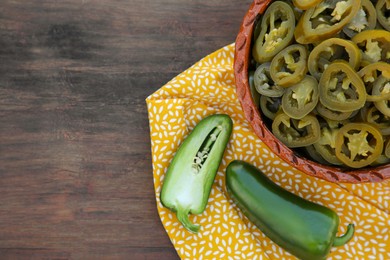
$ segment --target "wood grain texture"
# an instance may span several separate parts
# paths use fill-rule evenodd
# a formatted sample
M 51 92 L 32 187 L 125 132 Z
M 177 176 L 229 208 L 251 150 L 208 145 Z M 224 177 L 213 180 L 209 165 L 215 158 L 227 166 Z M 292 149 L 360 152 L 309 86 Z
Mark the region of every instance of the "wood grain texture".
M 149 132 L 145 98 L 202 57 L 234 41 L 241 21 L 251 1 L 217 0 L 182 1 L 178 0 L 145 1 L 137 0 L 112 0 L 19 1 L 3 0 L 0 5 L 0 249 L 0 259 L 178 259 L 158 217 L 153 186 Z

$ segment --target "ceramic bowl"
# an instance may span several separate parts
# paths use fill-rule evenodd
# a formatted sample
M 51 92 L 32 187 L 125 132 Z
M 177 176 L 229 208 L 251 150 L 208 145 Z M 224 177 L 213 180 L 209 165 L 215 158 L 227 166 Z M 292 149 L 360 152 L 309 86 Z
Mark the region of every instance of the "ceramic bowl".
M 390 164 L 383 165 L 376 167 L 357 169 L 348 169 L 325 165 L 313 161 L 299 154 L 286 146 L 274 136 L 265 123 L 260 112 L 253 101 L 248 80 L 248 70 L 251 57 L 252 35 L 255 23 L 259 17 L 265 10 L 268 5 L 273 1 L 270 0 L 254 0 L 243 19 L 240 29 L 236 39 L 235 48 L 234 70 L 237 93 L 239 99 L 247 120 L 248 120 L 257 136 L 277 155 L 293 167 L 311 176 L 314 176 L 332 182 L 356 183 L 373 182 L 379 182 L 390 178 Z

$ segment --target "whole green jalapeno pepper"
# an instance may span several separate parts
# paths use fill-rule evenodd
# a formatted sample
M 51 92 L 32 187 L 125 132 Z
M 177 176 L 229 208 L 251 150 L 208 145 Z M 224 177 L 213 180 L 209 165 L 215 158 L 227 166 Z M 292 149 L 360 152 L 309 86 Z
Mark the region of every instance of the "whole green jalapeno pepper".
M 275 1 L 267 8 L 262 18 L 261 25 L 261 30 L 254 44 L 252 52 L 254 59 L 259 63 L 269 62 L 274 56 L 292 42 L 295 25 L 295 15 L 291 6 L 283 1 Z
M 282 188 L 274 183 L 263 173 L 252 165 L 242 161 L 232 161 L 228 166 L 226 172 L 226 185 L 228 193 L 232 199 L 245 216 L 257 226 L 264 234 L 281 247 L 300 259 L 305 260 L 314 260 L 325 259 L 333 246 L 341 246 L 348 242 L 353 237 L 354 231 L 354 225 L 349 223 L 346 233 L 340 237 L 336 237 L 340 221 L 338 215 L 332 210 L 324 206 L 306 200 Z
M 186 229 L 192 232 L 198 232 L 200 226 L 190 222 L 187 214 L 200 214 L 205 210 L 213 182 L 232 131 L 232 121 L 228 115 L 219 114 L 209 116 L 199 122 L 181 145 L 175 155 L 167 170 L 163 184 L 161 194 L 161 203 L 176 213 L 178 219 Z
M 270 73 L 271 77 L 276 84 L 283 87 L 288 87 L 293 85 L 299 82 L 305 77 L 308 70 L 307 65 L 308 52 L 305 46 L 298 44 L 294 44 L 287 47 L 277 54 L 272 60 L 270 66 Z
M 294 32 L 295 38 L 298 43 L 305 44 L 318 42 L 329 38 L 339 33 L 343 28 L 346 25 L 354 18 L 361 6 L 361 0 L 347 0 L 343 1 L 335 0 L 324 0 L 317 5 L 305 11 L 298 23 Z

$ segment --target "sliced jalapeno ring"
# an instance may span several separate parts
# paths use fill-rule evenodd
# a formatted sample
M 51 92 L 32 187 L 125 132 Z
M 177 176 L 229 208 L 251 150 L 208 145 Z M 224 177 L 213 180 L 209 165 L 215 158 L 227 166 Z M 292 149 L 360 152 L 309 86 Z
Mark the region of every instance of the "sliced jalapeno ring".
M 322 127 L 321 130 L 320 139 L 315 143 L 313 145 L 315 149 L 321 156 L 321 157 L 329 163 L 335 165 L 342 165 L 343 163 L 337 158 L 335 153 L 336 145 L 336 137 L 339 130 L 340 129 L 334 128 L 336 129 L 331 129 L 328 127 Z
M 319 114 L 324 117 L 331 120 L 345 120 L 349 118 L 350 118 L 353 113 L 354 112 L 343 112 L 332 110 L 323 105 L 321 102 L 318 102 L 316 109 Z
M 390 64 L 388 64 L 384 62 L 376 62 L 378 63 L 373 63 L 368 65 L 361 69 L 358 73 L 359 76 L 363 81 L 366 87 L 366 89 L 368 93 L 372 93 L 372 89 L 375 81 L 376 81 L 378 77 L 382 75 L 386 78 L 390 78 Z
M 279 97 L 283 95 L 285 91 L 285 89 L 275 84 L 271 77 L 270 72 L 270 64 L 272 64 L 268 62 L 262 64 L 258 67 L 257 68 L 254 74 L 254 84 L 257 91 L 259 93 L 266 96 L 271 97 Z
M 262 95 L 260 98 L 260 108 L 262 113 L 267 117 L 273 120 L 276 116 L 277 112 L 280 110 L 281 106 L 281 97 L 269 97 Z
M 389 17 L 390 7 L 390 2 L 387 0 L 379 0 L 376 5 L 376 10 L 378 22 L 387 30 L 390 31 L 390 21 Z
M 331 163 L 330 163 L 323 158 L 319 152 L 315 149 L 314 145 L 304 146 L 305 154 L 306 156 L 316 162 L 326 165 L 331 165 Z
M 377 13 L 374 6 L 370 0 L 361 0 L 361 7 L 358 11 L 354 18 L 345 26 L 344 25 L 343 31 L 347 36 L 351 38 L 357 34 L 358 33 L 365 30 L 375 29 L 377 22 Z
M 386 143 L 385 150 L 385 152 L 384 152 L 386 156 L 386 157 L 390 158 L 390 138 L 389 138 Z
M 341 127 L 336 137 L 336 155 L 338 159 L 348 166 L 354 168 L 359 168 L 370 165 L 372 163 L 381 155 L 383 148 L 383 138 L 381 132 L 375 127 L 369 124 L 360 122 L 358 123 L 350 123 Z
M 294 5 L 300 9 L 302 10 L 306 10 L 315 6 L 322 1 L 320 0 L 292 0 Z
M 291 42 L 293 38 L 293 34 L 295 27 L 295 17 L 294 12 L 291 6 L 285 2 L 279 1 L 275 1 L 267 8 L 262 18 L 261 25 L 261 30 L 259 35 L 254 44 L 252 52 L 254 58 L 258 63 L 262 63 L 270 61 L 275 55 L 287 46 Z
M 251 93 L 253 101 L 257 108 L 259 107 L 260 101 L 260 95 L 257 91 L 255 87 L 254 80 L 254 71 L 249 71 L 248 80 Z
M 362 55 L 362 61 L 366 61 L 372 63 L 381 61 L 386 62 L 390 62 L 390 32 L 384 30 L 380 30 L 377 29 L 373 30 L 366 30 L 359 33 L 354 36 L 351 40 L 360 48 Z
M 305 76 L 307 72 L 307 60 L 308 52 L 305 46 L 299 44 L 295 44 L 289 46 L 276 55 L 272 60 L 270 67 L 270 73 L 271 77 L 276 84 L 283 87 L 288 87 L 293 85 L 297 83 L 302 80 Z
M 327 39 L 339 33 L 345 25 L 349 23 L 357 13 L 361 6 L 361 0 L 348 0 L 342 1 L 332 0 L 322 1 L 322 2 L 306 11 L 305 12 L 300 19 L 296 27 L 294 35 L 297 42 L 302 44 L 313 43 Z
M 321 103 L 332 110 L 343 112 L 350 112 L 359 109 L 365 105 L 367 93 L 363 82 L 354 70 L 350 66 L 347 62 L 337 61 L 330 64 L 326 69 L 321 77 L 319 84 L 320 98 Z
M 337 38 L 332 38 L 326 40 L 322 42 L 313 49 L 310 53 L 308 60 L 308 69 L 311 75 L 320 80 L 321 75 L 328 65 L 335 60 L 344 59 L 350 64 L 352 68 L 356 69 L 359 67 L 361 59 L 361 54 L 359 49 L 357 45 L 351 41 L 343 39 Z
M 367 110 L 366 120 L 365 121 L 374 125 L 381 131 L 382 135 L 390 135 L 390 117 L 385 115 L 378 110 L 376 106 L 373 106 Z
M 301 119 L 312 111 L 316 106 L 318 102 L 319 97 L 318 84 L 317 80 L 311 76 L 307 76 L 298 83 L 288 88 L 282 98 L 282 108 L 285 113 L 292 118 L 297 119 Z
M 390 93 L 390 78 L 387 78 L 383 76 L 380 76 L 375 82 L 373 86 L 372 93 L 375 96 L 384 96 L 388 97 Z M 387 98 L 382 100 L 374 102 L 375 107 L 382 113 L 386 116 L 390 117 L 390 98 Z
M 283 112 L 279 112 L 276 116 L 272 124 L 272 131 L 275 136 L 287 146 L 291 148 L 298 147 L 302 147 L 313 144 L 319 140 L 320 134 L 320 126 L 318 121 L 316 117 L 311 115 L 307 115 L 301 119 L 293 119 Z

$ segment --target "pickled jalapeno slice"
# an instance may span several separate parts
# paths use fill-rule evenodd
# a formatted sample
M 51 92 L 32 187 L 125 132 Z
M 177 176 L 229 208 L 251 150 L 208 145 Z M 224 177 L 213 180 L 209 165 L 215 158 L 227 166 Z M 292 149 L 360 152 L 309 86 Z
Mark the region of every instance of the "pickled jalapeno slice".
M 376 4 L 376 10 L 378 22 L 383 26 L 383 28 L 389 31 L 390 31 L 390 15 L 389 17 L 390 9 L 390 1 L 388 0 L 379 0 Z
M 344 25 L 343 31 L 347 36 L 351 38 L 357 34 L 358 33 L 365 30 L 375 29 L 377 22 L 377 13 L 375 9 L 375 7 L 370 0 L 361 0 L 361 7 L 358 11 L 354 18 L 345 26 Z
M 295 29 L 295 15 L 291 6 L 283 1 L 274 1 L 266 10 L 261 21 L 261 30 L 255 42 L 252 50 L 252 54 L 257 63 L 261 63 L 271 61 L 272 58 L 283 49 L 290 44 L 293 38 L 293 34 Z
M 302 10 L 306 10 L 315 6 L 322 1 L 320 0 L 292 0 L 294 5 L 300 9 Z
M 349 123 L 340 128 L 336 137 L 336 155 L 338 159 L 348 166 L 354 168 L 360 168 L 369 165 L 379 158 L 383 149 L 383 138 L 378 128 L 377 128 L 370 124 L 358 122 L 360 123 Z
M 356 72 L 350 66 L 348 63 L 341 61 L 335 61 L 328 66 L 322 75 L 319 83 L 320 97 L 320 102 L 327 107 L 333 110 L 343 112 L 350 112 L 359 109 L 365 105 L 367 93 L 363 82 Z
M 389 63 L 390 61 L 390 32 L 385 30 L 373 29 L 375 30 L 366 30 L 359 33 L 354 36 L 352 40 L 359 48 L 362 54 L 362 61 L 366 61 L 368 64 L 381 61 Z
M 298 147 L 302 147 L 307 146 L 313 144 L 319 140 L 320 136 L 320 126 L 318 121 L 316 117 L 312 115 L 308 115 L 300 119 L 293 119 L 283 112 L 279 112 L 276 116 L 272 124 L 272 131 L 275 136 L 287 146 L 291 148 Z
M 297 83 L 303 79 L 308 71 L 307 66 L 307 62 L 308 52 L 305 46 L 298 44 L 293 44 L 279 52 L 272 60 L 270 67 L 270 73 L 271 77 L 276 84 L 283 87 L 288 87 L 293 85 Z
M 282 108 L 285 113 L 292 118 L 298 119 L 302 118 L 311 112 L 316 106 L 318 102 L 319 97 L 318 84 L 317 80 L 311 76 L 307 76 L 298 83 L 288 88 L 282 98 Z
M 268 62 L 262 64 L 258 66 L 254 74 L 254 85 L 258 93 L 265 95 L 269 97 L 279 97 L 283 95 L 285 91 L 285 89 L 275 84 L 271 77 L 270 72 L 270 64 L 272 64 Z
M 308 69 L 311 75 L 312 75 L 318 79 L 320 79 L 321 75 L 328 65 L 332 62 L 339 59 L 346 60 L 350 64 L 352 68 L 356 69 L 359 67 L 361 59 L 361 54 L 359 49 L 357 45 L 351 41 L 339 38 L 331 38 L 322 42 L 313 49 L 310 53 L 308 60 Z
M 347 0 L 343 1 L 335 0 L 324 0 L 316 6 L 306 10 L 298 22 L 294 35 L 297 42 L 303 44 L 314 43 L 334 36 L 340 32 L 346 24 L 347 25 L 355 16 L 361 7 L 361 0 Z
M 260 98 L 260 108 L 263 114 L 267 117 L 273 120 L 276 116 L 277 112 L 280 110 L 281 106 L 281 97 L 269 97 L 262 95 Z

